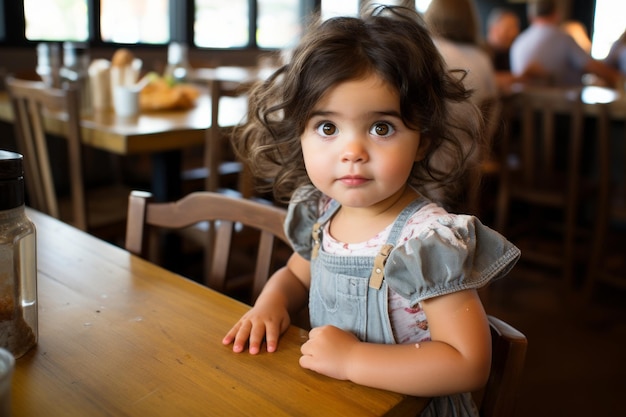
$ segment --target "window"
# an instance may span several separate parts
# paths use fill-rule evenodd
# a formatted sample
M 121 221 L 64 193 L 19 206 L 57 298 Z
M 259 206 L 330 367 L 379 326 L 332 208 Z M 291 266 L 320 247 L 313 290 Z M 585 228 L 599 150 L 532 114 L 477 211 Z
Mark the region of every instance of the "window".
M 299 0 L 258 0 L 257 28 L 257 45 L 262 48 L 285 48 L 291 46 L 299 39 L 302 31 Z
M 106 42 L 133 44 L 137 43 L 154 44 L 165 44 L 170 40 L 169 25 L 169 5 L 168 0 L 101 0 L 101 14 L 100 18 L 101 30 L 101 39 Z
M 190 1 L 174 0 L 22 0 L 0 0 L 0 6 L 9 1 L 12 7 L 2 7 L 0 11 L 7 13 L 6 19 L 12 24 L 0 26 L 0 36 L 6 31 L 4 42 L 24 44 L 28 41 L 82 42 L 92 46 L 103 43 L 167 45 L 172 40 L 203 48 L 248 48 L 281 49 L 293 46 L 300 37 L 308 16 L 320 5 L 321 0 L 199 0 Z M 356 10 L 360 0 L 335 0 L 342 7 L 344 2 Z M 25 20 L 21 19 L 23 3 Z
M 249 38 L 250 14 L 248 0 L 229 0 L 226 2 L 222 0 L 195 0 L 194 44 L 200 47 L 222 48 L 245 47 L 249 45 Z
M 380 1 L 364 0 L 322 0 L 321 7 L 322 18 L 325 19 L 336 16 L 358 16 L 360 4 L 364 4 L 368 3 L 371 4 L 402 5 L 406 5 L 407 1 L 397 0 Z M 415 9 L 419 12 L 424 12 L 427 8 L 432 0 L 415 0 Z
M 26 39 L 36 41 L 87 41 L 89 38 L 89 33 L 87 0 L 24 0 L 25 30 Z
M 421 13 L 424 13 L 430 4 L 431 2 L 431 0 L 416 0 L 415 2 L 416 10 Z
M 597 59 L 604 59 L 607 55 L 612 44 L 619 38 L 626 28 L 626 25 L 623 19 L 616 18 L 615 13 L 615 4 L 614 0 L 596 0 L 595 10 L 594 27 L 592 42 L 592 56 Z
M 257 46 L 261 48 L 278 49 L 292 46 L 300 36 L 303 26 L 305 10 L 312 11 L 314 0 L 195 0 L 190 8 L 181 7 L 182 12 L 178 12 L 179 0 L 24 0 L 25 27 L 26 39 L 32 41 L 45 41 L 104 42 L 122 44 L 166 44 L 173 40 L 187 40 L 195 46 L 203 48 L 244 48 Z M 94 26 L 101 33 L 89 33 Z M 358 4 L 358 0 L 349 0 L 350 3 Z M 99 16 L 90 13 L 92 8 Z
M 326 19 L 338 16 L 354 16 L 358 15 L 359 9 L 359 0 L 344 0 L 340 1 L 332 0 L 321 0 L 321 15 L 322 19 L 326 20 Z

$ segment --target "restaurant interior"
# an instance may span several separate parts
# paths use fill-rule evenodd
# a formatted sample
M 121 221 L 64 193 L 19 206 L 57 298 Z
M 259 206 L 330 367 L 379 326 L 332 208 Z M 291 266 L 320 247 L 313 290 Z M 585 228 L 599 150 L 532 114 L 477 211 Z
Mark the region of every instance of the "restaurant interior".
M 576 88 L 560 88 L 545 84 L 529 86 L 517 81 L 500 88 L 491 146 L 480 166 L 479 187 L 453 208 L 479 217 L 482 223 L 502 233 L 523 251 L 519 262 L 506 277 L 480 291 L 486 312 L 508 323 L 527 337 L 528 346 L 515 402 L 515 416 L 626 416 L 626 405 L 621 399 L 626 361 L 620 345 L 626 341 L 626 145 L 625 71 L 619 85 L 610 85 L 588 76 Z M 226 138 L 245 116 L 247 92 L 254 83 L 267 77 L 287 57 L 288 44 L 307 26 L 301 21 L 322 9 L 332 14 L 339 3 L 356 4 L 368 2 L 307 0 L 284 1 L 301 20 L 290 38 L 260 37 L 263 19 L 254 19 L 272 1 L 227 2 L 245 5 L 243 24 L 227 23 L 246 32 L 244 39 L 202 38 L 195 33 L 203 3 L 209 12 L 226 4 L 220 1 L 124 1 L 146 14 L 147 3 L 164 5 L 169 20 L 166 40 L 107 38 L 99 14 L 104 15 L 106 1 L 77 1 L 88 8 L 86 38 L 27 37 L 27 1 L 0 0 L 0 149 L 25 153 L 16 133 L 16 120 L 6 87 L 12 78 L 78 85 L 82 166 L 69 161 L 67 120 L 58 117 L 45 121 L 56 210 L 51 210 L 26 179 L 27 205 L 121 248 L 127 248 L 128 197 L 131 190 L 149 192 L 154 201 L 173 201 L 192 192 L 207 190 L 283 208 L 268 192 L 258 192 L 247 168 L 237 161 Z M 190 226 L 177 233 L 149 236 L 159 243 L 146 251 L 134 251 L 169 270 L 206 285 L 207 228 Z M 249 281 L 236 280 L 252 265 L 259 236 L 243 227 L 234 237 L 226 284 L 220 284 L 219 291 L 248 304 L 255 295 Z M 483 38 L 491 9 L 506 8 L 518 15 L 522 30 L 529 26 L 525 0 L 474 0 Z M 579 20 L 589 29 L 589 38 L 594 39 L 596 0 L 562 0 L 563 20 Z M 111 92 L 133 89 L 112 88 L 114 71 L 121 86 L 143 85 L 127 115 Z M 78 175 L 87 195 L 91 193 L 98 208 L 82 207 L 88 215 L 80 221 L 72 201 Z M 284 263 L 292 250 L 279 241 L 272 257 L 272 269 Z M 429 1 L 376 2 L 403 4 L 425 11 Z M 557 167 L 545 165 L 542 156 L 556 154 Z M 120 26 L 138 21 L 120 19 Z M 14 416 L 31 414 L 14 409 Z M 242 13 L 234 5 L 228 13 Z M 38 182 L 47 182 L 45 171 Z

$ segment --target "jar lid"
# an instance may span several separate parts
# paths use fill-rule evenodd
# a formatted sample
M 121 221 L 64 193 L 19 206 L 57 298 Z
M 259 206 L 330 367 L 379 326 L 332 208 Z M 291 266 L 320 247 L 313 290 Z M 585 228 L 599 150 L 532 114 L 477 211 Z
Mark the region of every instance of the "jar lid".
M 23 177 L 24 173 L 23 168 L 23 156 L 20 154 L 15 152 L 3 150 L 0 149 L 0 181 L 7 180 L 14 180 Z
M 0 210 L 12 209 L 20 206 L 24 204 L 24 185 L 23 158 L 21 154 L 0 149 Z

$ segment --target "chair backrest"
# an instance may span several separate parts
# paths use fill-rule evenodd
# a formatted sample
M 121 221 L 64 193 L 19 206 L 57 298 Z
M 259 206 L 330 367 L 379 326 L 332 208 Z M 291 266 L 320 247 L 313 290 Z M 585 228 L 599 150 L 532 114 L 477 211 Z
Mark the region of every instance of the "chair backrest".
M 250 83 L 246 82 L 221 80 L 217 78 L 206 79 L 200 76 L 195 82 L 202 82 L 207 84 L 211 101 L 211 124 L 205 133 L 205 143 L 201 165 L 184 171 L 182 175 L 183 181 L 194 183 L 202 179 L 201 190 L 206 191 L 218 191 L 224 187 L 220 179 L 224 177 L 237 177 L 238 184 L 228 184 L 227 188 L 240 193 L 243 197 L 251 197 L 253 193 L 250 176 L 242 163 L 235 158 L 228 137 L 232 132 L 234 126 L 238 125 L 245 116 L 247 104 L 246 95 L 250 88 Z M 198 190 L 197 185 L 194 190 Z
M 286 211 L 285 209 L 256 201 L 207 191 L 194 192 L 177 201 L 161 203 L 153 202 L 150 192 L 133 191 L 129 198 L 126 240 L 126 249 L 145 258 L 149 258 L 151 239 L 155 238 L 154 230 L 163 229 L 181 229 L 202 222 L 209 221 L 213 227 L 215 242 L 211 245 L 212 253 L 206 279 L 207 286 L 222 292 L 226 286 L 228 262 L 234 231 L 238 224 L 260 231 L 260 235 L 252 285 L 252 300 L 255 300 L 270 275 L 276 238 L 289 246 L 283 227 Z
M 588 258 L 586 282 L 583 287 L 584 302 L 591 302 L 596 284 L 602 282 L 620 288 L 626 289 L 626 280 L 619 262 L 614 261 L 622 257 L 623 247 L 619 243 L 623 234 L 621 228 L 614 225 L 626 223 L 626 147 L 624 147 L 626 130 L 626 103 L 620 99 L 614 102 L 602 103 L 596 103 L 592 106 L 597 116 L 596 125 L 597 129 L 595 137 L 598 143 L 598 151 L 599 155 L 597 167 L 599 180 L 599 187 L 596 206 L 593 235 L 590 254 Z
M 66 134 L 73 219 L 72 224 L 83 230 L 87 230 L 87 219 L 83 171 L 80 123 L 79 91 L 73 88 L 49 88 L 39 81 L 18 79 L 9 75 L 5 80 L 15 118 L 15 129 L 19 151 L 23 154 L 26 167 L 25 179 L 29 200 L 29 205 L 56 218 L 60 218 L 60 210 L 51 165 L 45 129 L 46 119 L 50 117 L 63 117 L 67 127 Z
M 486 385 L 482 390 L 472 393 L 479 409 L 481 417 L 513 417 L 521 381 L 527 348 L 527 339 L 524 334 L 505 322 L 493 316 L 488 316 L 492 338 L 492 361 L 490 375 Z
M 527 88 L 519 93 L 512 103 L 520 120 L 520 134 L 517 153 L 519 159 L 516 168 L 522 172 L 518 186 L 523 186 L 541 189 L 545 186 L 552 186 L 551 179 L 557 176 L 567 175 L 570 183 L 573 187 L 579 174 L 579 169 L 582 156 L 583 128 L 584 113 L 579 89 L 543 88 Z M 510 146 L 516 146 L 509 141 L 506 151 L 511 151 Z M 507 139 L 515 137 L 509 132 Z M 563 189 L 567 192 L 572 190 Z M 509 157 L 510 153 L 504 156 Z
M 598 138 L 589 135 L 586 115 L 587 107 L 582 102 L 582 88 L 525 87 L 507 101 L 509 120 L 508 133 L 502 139 L 502 172 L 499 190 L 495 229 L 506 235 L 521 248 L 525 260 L 562 270 L 561 278 L 568 291 L 576 288 L 575 275 L 577 263 L 577 250 L 586 232 L 581 202 L 595 201 L 598 184 L 602 180 L 596 176 Z M 513 201 L 524 204 L 527 209 L 525 214 L 513 217 Z M 550 231 L 540 235 L 536 231 Z M 557 212 L 558 216 L 548 215 Z

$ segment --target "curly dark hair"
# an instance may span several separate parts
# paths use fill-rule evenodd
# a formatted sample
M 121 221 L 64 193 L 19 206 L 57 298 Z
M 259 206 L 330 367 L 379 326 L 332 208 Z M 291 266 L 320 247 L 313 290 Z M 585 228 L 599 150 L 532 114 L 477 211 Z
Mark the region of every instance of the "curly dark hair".
M 339 17 L 314 24 L 292 52 L 290 60 L 265 81 L 257 84 L 250 94 L 247 122 L 235 130 L 232 141 L 236 153 L 250 168 L 253 175 L 259 180 L 260 187 L 273 192 L 277 201 L 287 202 L 297 187 L 311 184 L 306 172 L 301 149 L 300 138 L 316 104 L 329 89 L 340 83 L 376 74 L 399 92 L 401 116 L 406 126 L 420 132 L 422 141 L 427 141 L 426 157 L 415 164 L 408 182 L 426 196 L 433 190 L 455 184 L 465 170 L 469 154 L 481 140 L 481 117 L 479 111 L 468 99 L 471 92 L 465 89 L 462 82 L 465 73 L 448 70 L 419 14 L 405 7 L 377 6 L 359 18 Z

